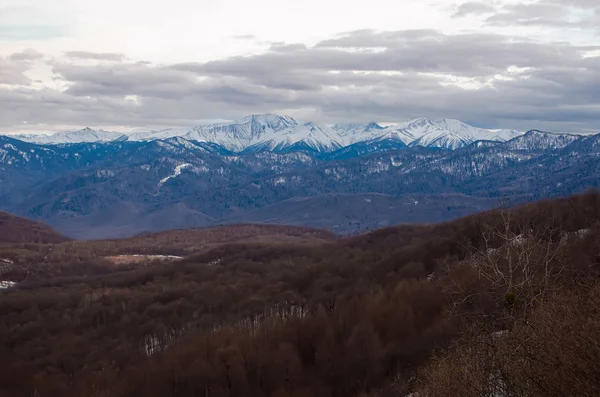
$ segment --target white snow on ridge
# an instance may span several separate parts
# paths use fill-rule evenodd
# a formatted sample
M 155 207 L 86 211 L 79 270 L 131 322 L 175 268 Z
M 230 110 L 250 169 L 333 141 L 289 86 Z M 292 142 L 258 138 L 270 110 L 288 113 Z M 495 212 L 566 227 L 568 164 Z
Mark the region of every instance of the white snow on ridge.
M 8 281 L 0 281 L 0 289 L 6 289 L 11 288 L 16 286 L 17 284 L 16 282 Z
M 166 129 L 158 131 L 138 132 L 134 132 L 126 134 L 129 141 L 145 141 L 160 140 L 183 136 L 187 130 L 183 129 Z
M 431 120 L 424 118 L 418 118 L 406 122 L 390 126 L 384 128 L 374 123 L 366 125 L 355 124 L 341 125 L 334 125 L 333 129 L 337 130 L 345 139 L 345 144 L 349 144 L 376 139 L 388 139 L 400 141 L 408 146 L 441 147 L 439 148 L 455 149 L 472 143 L 481 140 L 506 141 L 522 134 L 518 131 L 512 130 L 489 130 L 471 126 L 458 120 L 450 119 Z
M 16 135 L 11 137 L 25 141 L 42 144 L 76 143 L 80 142 L 145 141 L 176 139 L 180 146 L 188 142 L 188 148 L 195 148 L 189 141 L 214 143 L 234 152 L 265 149 L 282 151 L 293 146 L 307 147 L 320 152 L 328 152 L 360 142 L 377 142 L 385 140 L 397 141 L 409 146 L 417 146 L 441 148 L 454 150 L 477 141 L 490 141 L 507 142 L 525 134 L 515 130 L 477 128 L 455 119 L 432 120 L 425 118 L 418 118 L 386 127 L 373 122 L 366 124 L 336 124 L 331 126 L 309 122 L 299 122 L 288 116 L 281 116 L 273 114 L 249 115 L 239 120 L 184 128 L 167 129 L 158 131 L 123 133 L 102 131 L 88 128 L 73 132 L 60 132 L 53 135 Z M 553 145 L 563 145 L 571 139 L 556 139 L 545 137 L 536 144 Z M 554 134 L 561 137 L 566 134 Z
M 563 134 L 551 133 L 534 130 L 532 130 L 521 136 L 511 140 L 507 143 L 509 148 L 515 150 L 521 150 L 528 151 L 533 150 L 562 149 L 581 137 L 579 135 L 569 134 Z
M 184 163 L 184 164 L 177 165 L 174 170 L 174 173 L 164 178 L 159 181 L 159 185 L 162 185 L 169 180 L 178 176 L 181 174 L 182 170 L 188 167 L 192 166 L 192 165 L 188 163 Z
M 130 255 L 119 255 L 115 257 L 119 258 L 121 257 L 123 258 L 127 258 L 132 257 L 136 258 L 153 259 L 158 259 L 162 260 L 171 259 L 181 259 L 185 258 L 183 256 L 169 255 L 148 255 L 136 254 L 132 254 Z
M 266 114 L 249 116 L 237 121 L 194 127 L 187 133 L 183 130 L 172 130 L 168 133 L 178 134 L 188 140 L 217 143 L 229 150 L 238 152 L 255 147 L 281 150 L 296 144 L 302 144 L 319 151 L 332 151 L 359 142 L 389 139 L 399 141 L 409 146 L 422 146 L 455 149 L 480 140 L 505 141 L 523 134 L 514 130 L 490 130 L 473 127 L 458 120 L 444 119 L 433 121 L 424 118 L 420 118 L 384 128 L 376 123 L 362 124 L 339 124 L 328 126 L 310 122 L 300 123 L 290 117 Z
M 123 133 L 103 131 L 104 130 L 94 130 L 90 128 L 85 128 L 78 131 L 70 131 L 58 132 L 51 135 L 31 134 L 15 135 L 11 137 L 27 142 L 39 144 L 53 144 L 76 143 L 94 143 L 109 142 L 119 140 L 126 139 L 127 135 Z
M 384 130 L 386 129 L 376 123 L 362 124 L 355 123 L 353 124 L 336 124 L 331 127 L 340 137 L 344 145 L 347 145 L 373 139 L 385 135 Z
M 267 114 L 247 116 L 235 122 L 214 124 L 195 127 L 182 136 L 186 139 L 195 141 L 216 143 L 230 150 L 237 152 L 256 147 L 281 150 L 296 144 L 303 143 L 315 150 L 326 151 L 341 147 L 337 134 L 329 127 L 312 123 L 299 123 L 291 117 Z

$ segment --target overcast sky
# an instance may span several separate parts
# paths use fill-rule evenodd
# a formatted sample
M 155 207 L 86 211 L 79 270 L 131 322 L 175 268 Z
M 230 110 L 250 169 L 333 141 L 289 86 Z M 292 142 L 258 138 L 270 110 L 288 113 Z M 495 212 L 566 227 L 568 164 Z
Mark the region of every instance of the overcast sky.
M 395 122 L 415 117 L 456 118 L 477 126 L 493 128 L 540 129 L 556 131 L 600 131 L 600 0 L 481 1 L 409 0 L 253 0 L 151 0 L 0 0 L 0 132 L 9 133 L 78 129 L 86 126 L 115 130 L 151 129 L 191 125 L 217 119 L 233 119 L 252 113 L 277 113 L 315 122 Z

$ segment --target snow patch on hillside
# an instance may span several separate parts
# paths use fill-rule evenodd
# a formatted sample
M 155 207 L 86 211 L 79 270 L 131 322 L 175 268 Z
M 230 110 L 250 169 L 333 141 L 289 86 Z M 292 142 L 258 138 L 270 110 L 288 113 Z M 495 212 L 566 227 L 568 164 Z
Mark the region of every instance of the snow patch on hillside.
M 12 281 L 0 281 L 0 289 L 6 289 L 14 287 L 18 284 L 17 283 Z
M 178 165 L 177 165 L 174 170 L 173 174 L 170 175 L 164 178 L 159 181 L 159 185 L 163 185 L 165 183 L 169 180 L 178 176 L 181 174 L 183 169 L 187 168 L 192 166 L 192 164 L 186 163 Z

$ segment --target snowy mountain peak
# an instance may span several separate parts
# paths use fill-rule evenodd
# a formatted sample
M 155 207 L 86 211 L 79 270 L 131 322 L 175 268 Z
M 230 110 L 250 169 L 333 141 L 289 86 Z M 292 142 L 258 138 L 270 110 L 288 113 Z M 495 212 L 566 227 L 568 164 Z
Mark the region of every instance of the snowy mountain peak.
M 415 128 L 416 127 L 423 127 L 432 125 L 432 121 L 426 118 L 421 117 L 419 118 L 413 119 L 409 121 L 407 126 Z
M 442 127 L 446 129 L 455 131 L 466 130 L 472 129 L 473 127 L 459 120 L 443 118 L 438 120 L 433 121 L 434 124 L 438 126 Z
M 366 124 L 368 125 L 364 128 L 368 131 L 377 130 L 381 130 L 385 128 L 383 127 L 381 127 L 378 123 L 374 122 L 370 122 L 372 123 Z
M 433 120 L 422 117 L 384 127 L 375 122 L 327 125 L 310 122 L 298 122 L 294 118 L 270 113 L 249 115 L 234 121 L 222 122 L 185 128 L 176 128 L 145 132 L 120 133 L 97 130 L 87 127 L 77 131 L 58 132 L 52 135 L 18 135 L 13 137 L 24 141 L 45 144 L 81 143 L 125 141 L 153 141 L 179 137 L 192 142 L 216 145 L 233 152 L 241 152 L 247 150 L 281 150 L 301 148 L 327 152 L 359 143 L 366 143 L 392 141 L 391 146 L 419 146 L 441 148 L 453 150 L 479 141 L 506 142 L 525 135 L 517 130 L 478 128 L 456 119 L 444 118 Z M 535 134 L 549 136 L 545 132 L 533 130 L 525 134 L 529 143 L 512 143 L 523 147 L 560 146 L 573 140 L 564 134 L 550 134 L 554 137 L 568 137 L 564 138 L 531 138 Z
M 380 133 L 385 129 L 375 122 L 373 122 L 366 124 L 359 123 L 339 124 L 331 125 L 331 129 L 337 134 L 338 138 L 343 144 L 348 145 L 380 138 L 383 134 Z
M 288 116 L 281 116 L 274 114 L 266 113 L 268 114 L 256 114 L 247 116 L 234 122 L 234 123 L 239 125 L 248 124 L 252 124 L 259 125 L 265 127 L 269 127 L 275 130 L 283 129 L 293 125 L 298 125 L 297 121 L 292 118 Z M 229 124 L 227 123 L 221 123 L 224 124 Z
M 303 143 L 310 148 L 320 151 L 330 151 L 340 147 L 337 136 L 329 127 L 313 123 L 300 123 L 288 116 L 280 116 L 273 114 L 249 115 L 236 121 L 194 127 L 188 132 L 183 135 L 186 139 L 195 141 L 215 143 L 222 146 L 228 150 L 239 152 L 249 149 L 274 150 L 283 150 L 296 144 Z

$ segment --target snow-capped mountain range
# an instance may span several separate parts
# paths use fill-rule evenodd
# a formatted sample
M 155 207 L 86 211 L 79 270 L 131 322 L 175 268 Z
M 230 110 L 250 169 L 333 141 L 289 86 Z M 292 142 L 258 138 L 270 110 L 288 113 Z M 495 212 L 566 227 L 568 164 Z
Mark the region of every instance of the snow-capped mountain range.
M 289 118 L 272 118 L 271 123 L 257 122 L 255 115 L 243 123 L 227 123 L 181 131 L 186 137 L 171 131 L 135 135 L 86 130 L 58 135 L 63 142 L 88 141 L 75 144 L 48 145 L 0 136 L 0 209 L 50 224 L 64 234 L 78 238 L 109 238 L 165 229 L 206 226 L 227 223 L 259 222 L 297 224 L 328 228 L 346 234 L 403 222 L 436 222 L 491 208 L 501 196 L 514 203 L 573 194 L 600 185 L 600 134 L 584 136 L 550 133 L 532 130 L 506 141 L 513 134 L 500 131 L 477 131 L 452 121 L 415 120 L 402 126 L 384 127 L 376 124 L 324 126 L 307 123 L 300 124 Z M 336 150 L 324 152 L 308 148 L 331 150 L 332 145 L 344 146 Z M 439 146 L 454 148 L 465 145 L 455 150 L 440 150 Z M 225 149 L 222 144 L 242 152 Z
M 466 146 L 476 141 L 498 141 L 505 142 L 524 133 L 514 130 L 495 130 L 478 128 L 454 119 L 431 120 L 424 118 L 419 118 L 402 123 L 385 127 L 376 123 L 360 124 L 336 124 L 332 126 L 310 122 L 299 122 L 288 116 L 281 116 L 273 114 L 249 115 L 239 120 L 192 127 L 157 131 L 127 133 L 111 132 L 86 128 L 79 131 L 60 132 L 50 135 L 35 134 L 15 135 L 10 137 L 28 142 L 42 144 L 95 143 L 121 141 L 151 141 L 179 137 L 192 141 L 217 144 L 230 151 L 238 153 L 250 150 L 265 150 L 280 151 L 296 147 L 302 147 L 321 152 L 331 152 L 347 146 L 362 142 L 392 141 L 409 147 L 416 146 L 451 149 L 455 149 Z
M 18 139 L 27 142 L 39 144 L 58 144 L 81 143 L 114 142 L 112 141 L 128 140 L 128 136 L 122 133 L 112 132 L 101 130 L 95 130 L 88 127 L 77 131 L 63 131 L 52 134 L 33 134 L 9 135 L 9 137 Z

